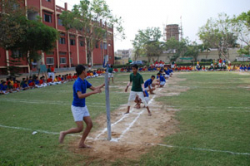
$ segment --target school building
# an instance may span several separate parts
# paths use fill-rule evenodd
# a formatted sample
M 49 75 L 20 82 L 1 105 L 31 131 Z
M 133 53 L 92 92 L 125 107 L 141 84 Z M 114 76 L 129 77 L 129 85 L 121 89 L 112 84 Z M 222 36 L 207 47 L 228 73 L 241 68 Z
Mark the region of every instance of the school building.
M 41 59 L 39 63 L 41 62 L 46 65 L 50 65 L 56 68 L 68 68 L 76 66 L 78 64 L 87 64 L 98 65 L 103 63 L 103 58 L 105 55 L 109 55 L 109 62 L 114 65 L 114 46 L 113 31 L 113 27 L 109 27 L 105 22 L 100 21 L 100 26 L 106 29 L 109 36 L 112 36 L 105 40 L 101 41 L 95 44 L 95 48 L 91 52 L 87 53 L 87 39 L 79 32 L 75 30 L 71 30 L 67 33 L 65 29 L 62 24 L 62 20 L 60 19 L 60 15 L 64 11 L 68 10 L 67 3 L 62 7 L 56 5 L 56 0 L 25 0 L 23 5 L 27 8 L 32 8 L 32 11 L 27 11 L 27 19 L 32 20 L 36 20 L 38 15 L 42 18 L 42 22 L 46 25 L 54 28 L 59 31 L 60 36 L 58 41 L 55 43 L 56 47 L 48 53 L 41 52 Z M 11 56 L 14 52 L 15 56 L 20 53 L 17 51 L 3 50 L 5 49 L 0 48 L 0 74 L 6 73 L 6 68 L 11 65 L 8 60 L 11 60 Z M 33 62 L 33 63 L 29 65 L 27 59 L 21 57 L 19 65 L 15 65 L 20 68 L 20 73 L 28 73 L 31 71 L 35 71 L 37 67 L 37 62 Z

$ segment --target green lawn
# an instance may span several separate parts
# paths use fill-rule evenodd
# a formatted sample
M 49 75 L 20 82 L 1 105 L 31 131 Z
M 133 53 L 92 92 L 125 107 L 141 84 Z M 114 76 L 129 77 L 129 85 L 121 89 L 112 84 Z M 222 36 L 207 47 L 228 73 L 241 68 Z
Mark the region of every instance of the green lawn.
M 134 161 L 126 160 L 113 163 L 115 165 L 188 165 L 192 166 L 209 165 L 250 165 L 250 156 L 244 155 L 234 155 L 225 153 L 194 150 L 190 148 L 199 148 L 210 149 L 243 153 L 250 153 L 250 89 L 239 87 L 239 85 L 246 87 L 250 85 L 250 75 L 239 75 L 235 73 L 223 72 L 193 72 L 193 73 L 177 75 L 180 79 L 185 77 L 186 81 L 177 83 L 181 86 L 185 86 L 191 88 L 187 92 L 183 92 L 178 96 L 164 97 L 155 99 L 167 105 L 180 109 L 176 114 L 176 119 L 180 122 L 178 126 L 180 130 L 177 134 L 172 135 L 164 139 L 162 144 L 177 146 L 176 148 L 170 148 L 157 146 L 152 148 L 150 152 L 142 156 L 140 160 Z M 80 165 L 84 165 L 84 160 L 85 156 L 80 156 L 69 151 L 69 141 L 73 138 L 67 137 L 64 146 L 58 145 L 58 135 L 39 133 L 32 136 L 32 132 L 38 130 L 43 130 L 51 132 L 58 132 L 69 128 L 75 125 L 73 119 L 70 108 L 72 100 L 72 88 L 73 82 L 66 84 L 31 90 L 7 95 L 0 95 L 0 125 L 19 127 L 31 129 L 31 131 L 6 128 L 0 127 L 0 165 L 16 164 L 17 165 Z M 86 101 L 92 118 L 96 120 L 98 116 L 105 113 L 105 94 L 103 93 L 87 98 Z M 111 111 L 113 111 L 121 105 L 127 103 L 128 93 L 118 93 L 122 91 L 116 87 L 112 87 L 110 95 L 111 101 Z M 115 86 L 125 86 L 129 78 L 128 74 L 115 74 Z M 95 78 L 88 81 L 94 85 L 100 85 L 104 80 L 104 78 Z M 144 81 L 153 73 L 143 73 Z M 95 122 L 93 130 L 97 130 L 99 126 Z M 99 165 L 96 161 L 94 165 Z

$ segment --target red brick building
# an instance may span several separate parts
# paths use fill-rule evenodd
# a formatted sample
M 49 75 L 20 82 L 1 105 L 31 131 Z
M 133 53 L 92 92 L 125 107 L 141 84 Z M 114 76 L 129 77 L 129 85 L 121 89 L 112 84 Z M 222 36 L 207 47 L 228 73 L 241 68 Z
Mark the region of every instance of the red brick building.
M 48 26 L 52 27 L 58 30 L 60 34 L 59 39 L 56 43 L 56 47 L 48 53 L 41 53 L 41 61 L 43 64 L 55 66 L 53 67 L 58 68 L 72 67 L 78 64 L 102 64 L 104 55 L 109 55 L 110 59 L 109 60 L 112 65 L 114 62 L 114 48 L 113 31 L 113 27 L 109 27 L 101 22 L 100 21 L 100 25 L 107 29 L 108 32 L 111 36 L 111 38 L 102 42 L 97 43 L 94 49 L 91 54 L 87 56 L 87 50 L 86 45 L 87 41 L 85 37 L 76 30 L 70 30 L 68 34 L 67 34 L 65 29 L 62 25 L 62 21 L 60 19 L 60 15 L 63 11 L 68 10 L 66 2 L 64 8 L 56 5 L 56 0 L 25 0 L 25 5 L 26 7 L 35 9 L 35 12 L 27 12 L 27 18 L 30 20 L 34 20 L 37 16 L 41 17 L 44 24 Z M 0 74 L 3 74 L 7 67 L 12 64 L 7 63 L 13 53 L 4 49 L 0 48 Z M 21 58 L 21 64 L 19 65 L 20 73 L 27 73 L 31 71 L 29 69 L 36 70 L 35 66 L 31 67 L 28 64 L 27 60 Z

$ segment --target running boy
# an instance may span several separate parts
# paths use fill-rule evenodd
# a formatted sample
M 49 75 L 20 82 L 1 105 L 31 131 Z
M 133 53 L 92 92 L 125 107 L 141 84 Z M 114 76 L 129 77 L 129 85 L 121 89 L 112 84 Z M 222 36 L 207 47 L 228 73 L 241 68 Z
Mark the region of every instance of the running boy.
M 79 148 L 91 148 L 85 144 L 86 137 L 87 137 L 93 125 L 90 116 L 87 106 L 85 104 L 85 98 L 90 96 L 94 94 L 101 93 L 101 88 L 105 86 L 104 84 L 101 85 L 97 87 L 93 87 L 85 78 L 87 77 L 87 72 L 85 71 L 85 67 L 82 65 L 76 65 L 76 70 L 78 77 L 73 86 L 73 100 L 72 104 L 71 109 L 74 119 L 75 122 L 77 126 L 76 128 L 72 128 L 66 131 L 62 131 L 60 132 L 59 141 L 61 143 L 63 143 L 64 137 L 68 134 L 81 132 L 83 129 L 83 120 L 86 124 L 86 128 L 83 133 L 82 137 L 79 144 Z M 92 92 L 90 92 L 86 93 L 87 89 L 88 88 L 92 90 Z
M 144 83 L 143 78 L 138 72 L 138 65 L 136 65 L 136 64 L 132 66 L 132 71 L 134 72 L 130 74 L 130 81 L 127 85 L 125 92 L 127 92 L 129 86 L 132 84 L 132 87 L 128 101 L 128 105 L 126 114 L 128 114 L 130 110 L 130 105 L 131 107 L 132 102 L 134 102 L 137 94 L 142 101 L 146 107 L 148 112 L 148 115 L 151 116 L 151 112 L 150 111 L 147 103 L 144 97 Z

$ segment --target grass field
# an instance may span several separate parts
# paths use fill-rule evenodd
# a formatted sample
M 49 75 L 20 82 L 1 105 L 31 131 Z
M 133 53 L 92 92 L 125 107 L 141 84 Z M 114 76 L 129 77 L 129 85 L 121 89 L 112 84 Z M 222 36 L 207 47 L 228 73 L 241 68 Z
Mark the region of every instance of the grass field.
M 179 74 L 175 76 L 186 80 L 178 83 L 180 86 L 184 86 L 190 88 L 187 92 L 182 93 L 178 96 L 155 98 L 166 105 L 181 110 L 176 113 L 176 119 L 180 122 L 178 126 L 180 131 L 175 134 L 165 138 L 161 144 L 176 146 L 172 148 L 161 146 L 152 147 L 150 151 L 137 160 L 124 159 L 111 163 L 106 162 L 106 164 L 121 165 L 207 165 L 250 165 L 250 89 L 245 87 L 250 87 L 250 75 L 240 75 L 236 73 L 222 72 L 193 72 L 195 73 Z M 82 156 L 69 151 L 69 141 L 74 137 L 67 137 L 64 145 L 58 145 L 58 132 L 69 128 L 75 125 L 71 114 L 70 107 L 72 100 L 72 88 L 73 82 L 66 84 L 31 90 L 18 93 L 0 96 L 0 125 L 4 126 L 17 127 L 16 129 L 12 128 L 0 127 L 0 165 L 84 165 L 87 156 Z M 120 93 L 122 90 L 114 86 L 125 86 L 128 79 L 128 74 L 115 74 L 115 85 L 110 89 L 111 107 L 111 111 L 116 110 L 122 104 L 127 103 L 128 93 Z M 87 98 L 87 104 L 92 118 L 98 122 L 98 116 L 105 114 L 105 94 L 103 93 Z M 96 78 L 88 80 L 94 85 L 100 85 L 104 80 L 104 78 Z M 241 154 L 233 154 L 215 151 L 200 150 L 194 148 L 212 149 L 214 150 L 235 152 Z M 153 73 L 143 73 L 144 81 Z M 100 165 L 101 161 L 95 161 L 90 165 Z M 40 132 L 38 130 L 48 131 L 53 133 L 48 134 Z M 99 126 L 94 122 L 94 130 L 98 130 Z M 38 134 L 32 135 L 32 131 L 38 131 Z M 241 153 L 249 153 L 244 155 Z

